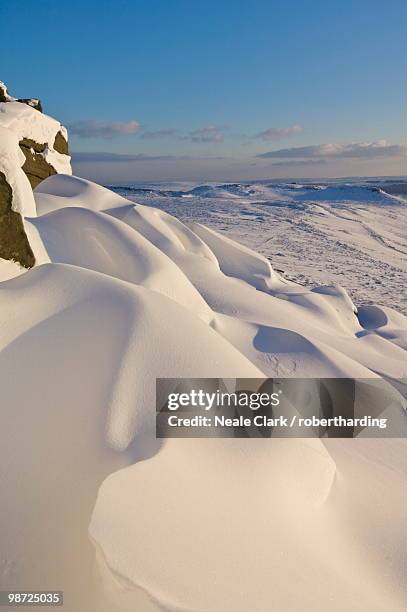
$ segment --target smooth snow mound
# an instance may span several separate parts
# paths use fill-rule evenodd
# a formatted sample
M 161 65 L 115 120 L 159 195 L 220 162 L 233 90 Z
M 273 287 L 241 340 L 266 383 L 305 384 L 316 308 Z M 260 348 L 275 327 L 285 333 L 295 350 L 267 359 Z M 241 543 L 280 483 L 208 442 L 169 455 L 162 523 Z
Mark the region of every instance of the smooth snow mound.
M 129 204 L 127 200 L 109 190 L 87 180 L 74 176 L 57 174 L 49 177 L 40 183 L 34 190 L 34 196 L 36 201 L 38 216 L 65 207 L 80 207 L 98 211 Z
M 165 212 L 131 202 L 91 182 L 73 176 L 55 175 L 42 182 L 35 191 L 36 213 L 24 222 L 37 262 L 35 268 L 0 284 L 0 387 L 2 391 L 0 462 L 0 483 L 8 495 L 0 510 L 2 588 L 64 588 L 67 594 L 65 608 L 70 612 L 125 612 L 154 609 L 222 611 L 315 610 L 319 612 L 404 611 L 407 599 L 406 562 L 401 545 L 407 536 L 404 499 L 407 482 L 406 440 L 224 440 L 167 440 L 160 444 L 155 438 L 155 378 L 174 378 L 298 376 L 386 378 L 394 395 L 404 393 L 400 379 L 407 377 L 407 317 L 385 307 L 354 304 L 342 286 L 324 285 L 311 290 L 283 279 L 266 258 L 198 223 L 185 224 Z M 101 577 L 94 573 L 95 549 Z
M 28 236 L 33 236 L 35 231 L 41 242 L 33 240 L 36 259 L 58 263 L 64 263 L 101 272 L 110 276 L 158 291 L 190 309 L 196 314 L 208 321 L 212 319 L 213 313 L 198 292 L 178 267 L 156 247 L 142 236 L 124 224 L 108 215 L 83 208 L 64 208 L 26 222 Z

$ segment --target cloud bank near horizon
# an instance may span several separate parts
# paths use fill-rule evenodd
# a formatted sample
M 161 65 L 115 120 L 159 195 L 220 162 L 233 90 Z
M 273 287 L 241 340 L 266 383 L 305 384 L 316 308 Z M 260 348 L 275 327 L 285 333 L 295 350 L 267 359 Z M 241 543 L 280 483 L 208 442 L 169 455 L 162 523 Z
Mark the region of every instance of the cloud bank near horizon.
M 311 159 L 315 158 L 324 159 L 343 159 L 347 158 L 364 159 L 368 159 L 384 157 L 407 157 L 407 145 L 403 144 L 391 144 L 384 140 L 380 140 L 372 142 L 343 144 L 335 143 L 331 143 L 281 149 L 258 154 L 255 157 L 266 159 L 270 158 L 285 159 Z
M 105 138 L 110 139 L 116 136 L 129 135 L 133 135 L 140 131 L 141 127 L 140 122 L 133 120 L 127 122 L 113 121 L 85 120 L 79 120 L 81 121 L 70 122 L 67 126 L 70 133 L 78 136 L 81 138 Z
M 123 163 L 134 162 L 157 161 L 184 161 L 215 160 L 226 160 L 230 158 L 219 156 L 205 156 L 180 155 L 156 154 L 158 155 L 141 153 L 131 154 L 126 154 L 94 151 L 96 152 L 72 152 L 72 160 L 76 163 Z
M 146 130 L 137 120 L 132 120 L 127 122 L 115 121 L 105 121 L 93 120 L 80 120 L 71 122 L 67 124 L 68 129 L 70 133 L 82 139 L 89 139 L 93 138 L 106 139 L 111 139 L 115 137 L 136 135 L 143 139 L 158 140 L 162 138 L 174 137 L 180 140 L 188 141 L 192 143 L 220 143 L 224 141 L 223 128 L 213 125 L 200 127 L 183 134 L 177 128 L 162 128 L 154 130 Z
M 247 156 L 246 161 L 249 162 L 254 159 L 275 160 L 272 165 L 277 166 L 314 165 L 323 164 L 337 160 L 371 160 L 383 158 L 407 158 L 407 144 L 392 144 L 384 140 L 367 143 L 352 143 L 346 144 L 332 143 L 282 149 Z M 127 162 L 173 160 L 227 160 L 241 163 L 244 159 L 239 157 L 210 155 L 204 156 L 188 155 L 171 155 L 159 153 L 120 153 L 100 151 L 93 152 L 75 152 L 71 154 L 75 162 Z M 210 129 L 208 136 L 206 130 L 202 136 L 208 142 L 212 142 L 213 135 Z M 202 130 L 197 130 L 200 134 Z
M 157 129 L 146 129 L 139 121 L 133 120 L 127 122 L 119 121 L 108 121 L 92 119 L 73 121 L 67 124 L 70 133 L 82 139 L 96 138 L 109 140 L 115 137 L 136 135 L 145 140 L 158 140 L 172 137 L 177 140 L 190 142 L 195 144 L 210 143 L 222 143 L 225 139 L 225 127 L 212 124 L 196 128 L 186 132 L 174 127 L 165 127 Z M 302 133 L 304 129 L 299 123 L 286 127 L 271 127 L 252 135 L 244 135 L 244 141 L 250 140 L 267 142 L 283 140 Z M 228 135 L 236 138 L 237 134 L 229 134 Z

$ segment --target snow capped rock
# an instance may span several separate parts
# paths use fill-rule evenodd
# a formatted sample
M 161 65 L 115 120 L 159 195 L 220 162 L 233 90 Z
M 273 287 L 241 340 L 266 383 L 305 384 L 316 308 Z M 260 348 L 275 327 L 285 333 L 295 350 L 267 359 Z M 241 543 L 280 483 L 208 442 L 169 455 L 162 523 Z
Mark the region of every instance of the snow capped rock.
M 33 193 L 28 179 L 22 168 L 25 162 L 25 157 L 19 146 L 19 140 L 17 135 L 12 131 L 0 126 L 0 170 L 4 175 L 4 179 L 12 191 L 11 210 L 19 213 L 24 216 L 36 216 L 36 209 Z M 4 206 L 4 197 L 2 203 Z
M 16 101 L 16 98 L 12 97 L 8 92 L 8 91 L 7 87 L 3 81 L 0 81 L 0 102 L 7 102 Z
M 32 190 L 29 181 L 22 168 L 25 158 L 20 148 L 17 135 L 7 129 L 0 127 L 0 257 L 7 260 L 13 260 L 25 267 L 31 267 L 34 263 L 34 257 L 24 230 L 23 215 L 31 216 L 36 214 L 35 203 Z
M 71 174 L 70 158 L 68 154 L 67 135 L 66 128 L 56 120 L 41 112 L 41 102 L 36 99 L 17 99 L 9 95 L 5 84 L 0 81 L 0 126 L 8 129 L 17 135 L 22 150 L 26 158 L 24 169 L 33 188 L 49 175 L 60 173 Z
M 57 173 L 71 174 L 70 158 L 68 154 L 67 133 L 65 128 L 56 120 L 42 113 L 41 102 L 36 99 L 18 99 L 10 95 L 4 83 L 0 81 L 0 258 L 15 261 L 25 267 L 31 267 L 35 260 L 24 230 L 24 217 L 32 217 L 36 215 L 36 211 L 32 188 L 48 177 Z
M 8 129 L 18 136 L 20 145 L 26 159 L 24 169 L 33 188 L 47 177 L 60 172 L 71 174 L 70 158 L 67 154 L 67 131 L 58 121 L 40 112 L 31 106 L 17 101 L 0 103 L 0 126 Z

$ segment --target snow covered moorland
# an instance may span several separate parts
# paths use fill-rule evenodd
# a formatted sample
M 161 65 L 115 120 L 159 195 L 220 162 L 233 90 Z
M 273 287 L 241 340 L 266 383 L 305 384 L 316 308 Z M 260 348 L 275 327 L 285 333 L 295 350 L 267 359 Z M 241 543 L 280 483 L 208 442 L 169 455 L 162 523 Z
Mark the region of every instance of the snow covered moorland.
M 407 271 L 407 179 L 390 178 L 386 179 L 346 179 L 325 181 L 285 182 L 271 181 L 198 185 L 182 183 L 172 184 L 146 184 L 112 188 L 117 192 L 133 200 L 160 208 L 186 221 L 199 221 L 254 249 L 268 258 L 275 269 L 282 270 L 285 277 L 307 286 L 322 284 L 341 284 L 358 303 L 378 303 L 407 313 L 405 290 Z
M 195 221 L 183 222 L 158 208 L 137 204 L 105 188 L 70 174 L 52 174 L 29 192 L 17 154 L 14 171 L 30 200 L 26 207 L 16 200 L 35 265 L 27 271 L 11 261 L 0 260 L 0 389 L 0 481 L 2 500 L 0 511 L 0 589 L 64 589 L 65 609 L 73 612 L 155 610 L 245 611 L 255 610 L 405 611 L 407 599 L 406 515 L 407 447 L 406 439 L 175 439 L 155 440 L 155 378 L 309 376 L 385 378 L 396 393 L 403 391 L 401 380 L 407 377 L 407 317 L 388 306 L 355 304 L 340 285 L 309 288 L 287 280 L 274 269 L 266 257 Z M 326 222 L 330 214 L 323 205 L 320 210 Z

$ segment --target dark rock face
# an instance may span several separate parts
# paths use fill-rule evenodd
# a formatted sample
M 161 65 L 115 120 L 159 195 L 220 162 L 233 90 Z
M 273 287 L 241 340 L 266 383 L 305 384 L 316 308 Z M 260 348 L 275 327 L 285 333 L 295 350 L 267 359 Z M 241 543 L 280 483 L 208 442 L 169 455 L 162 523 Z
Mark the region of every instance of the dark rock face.
M 65 138 L 61 132 L 59 131 L 56 136 L 55 139 L 53 147 L 54 147 L 55 151 L 62 154 L 69 155 L 69 151 L 68 144 Z
M 32 107 L 41 112 L 42 112 L 42 107 L 40 99 L 31 98 L 27 98 L 17 99 L 10 96 L 6 87 L 4 83 L 0 82 L 0 102 L 4 102 L 15 101 L 23 103 L 28 105 Z
M 26 138 L 20 141 L 19 145 L 25 156 L 26 160 L 22 168 L 27 176 L 33 189 L 44 179 L 57 173 L 51 165 L 47 163 L 42 154 L 46 148 L 46 144 L 37 143 L 33 140 Z
M 0 171 L 0 258 L 17 261 L 24 267 L 29 268 L 35 264 L 35 258 L 24 230 L 23 222 L 20 214 L 11 210 L 12 202 L 12 190 L 6 179 L 4 174 Z
M 18 102 L 26 104 L 34 108 L 40 112 L 42 112 L 42 106 L 41 101 L 37 99 L 32 98 L 30 99 L 17 99 Z
M 26 161 L 23 166 L 23 169 L 27 176 L 33 189 L 43 180 L 52 175 L 56 174 L 56 170 L 51 165 L 47 163 L 42 154 L 45 150 L 47 146 L 46 144 L 38 143 L 31 139 L 24 138 L 19 144 L 21 149 L 26 157 Z M 61 132 L 58 132 L 55 138 L 55 141 L 52 147 L 59 153 L 69 155 L 68 143 Z
M 0 102 L 8 102 L 10 99 L 7 89 L 3 82 L 0 82 Z

